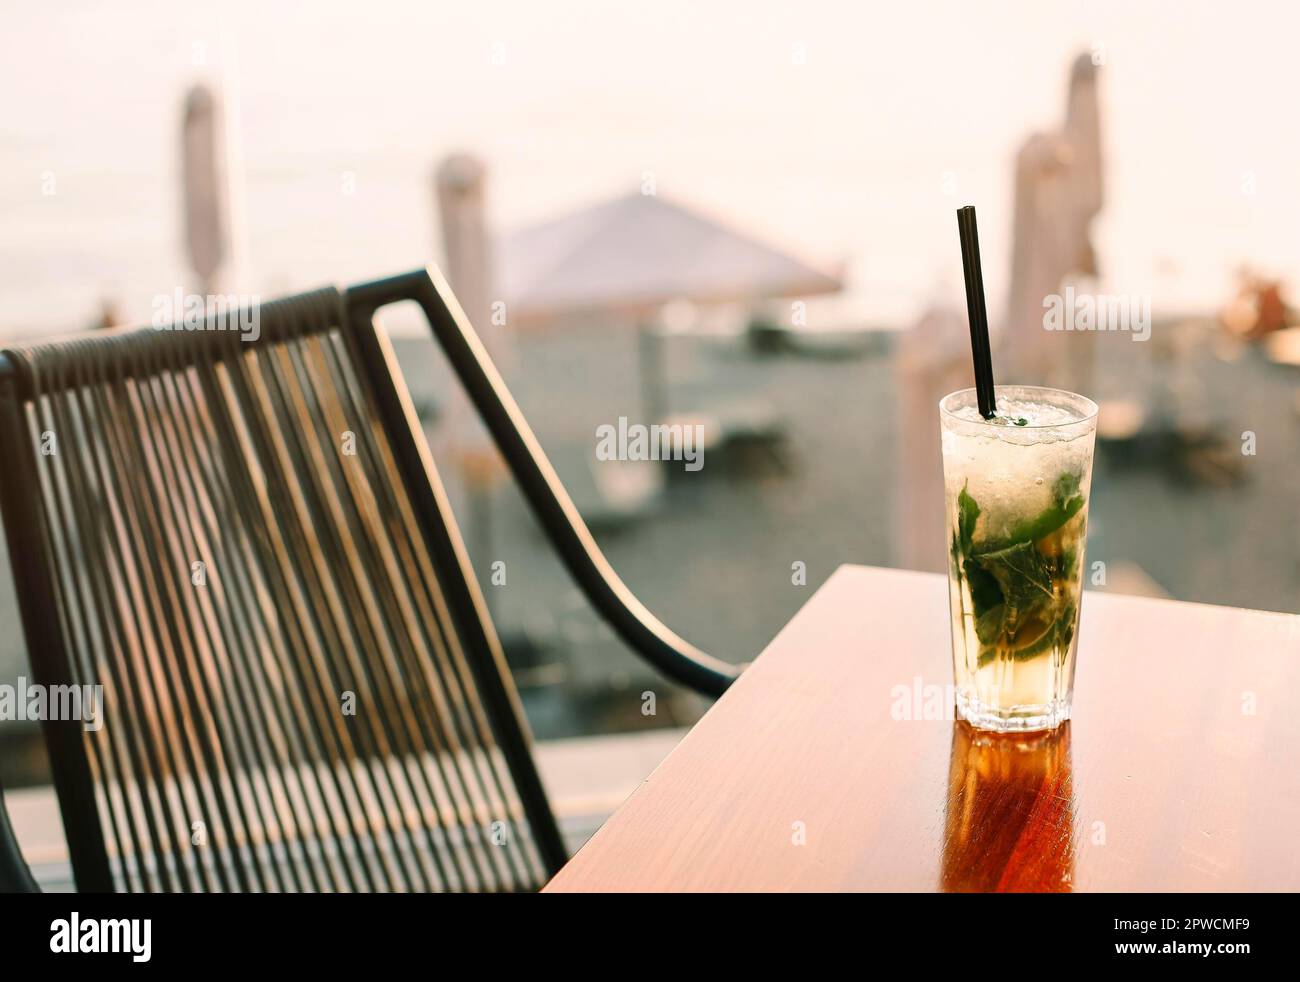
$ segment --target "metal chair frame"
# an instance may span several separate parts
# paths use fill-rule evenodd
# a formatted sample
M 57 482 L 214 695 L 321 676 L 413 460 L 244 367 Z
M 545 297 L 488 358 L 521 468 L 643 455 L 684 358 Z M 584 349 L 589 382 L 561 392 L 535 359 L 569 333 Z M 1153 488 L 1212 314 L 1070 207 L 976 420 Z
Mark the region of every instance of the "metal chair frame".
M 718 697 L 742 668 L 708 656 L 673 633 L 638 601 L 609 565 L 577 511 L 493 363 L 438 270 L 432 267 L 346 289 L 342 294 L 341 330 L 371 390 L 428 549 L 440 568 L 460 571 L 446 584 L 448 599 L 492 718 L 509 722 L 495 734 L 547 870 L 553 873 L 568 857 L 533 761 L 527 727 L 477 581 L 387 337 L 377 326 L 375 314 L 389 304 L 412 300 L 420 306 L 444 354 L 497 445 L 549 541 L 594 608 L 632 649 L 665 675 L 701 693 Z M 0 352 L 0 506 L 34 680 L 48 686 L 72 684 L 71 652 L 58 613 L 55 565 L 42 532 L 46 521 L 39 493 L 38 459 L 25 414 L 35 390 L 20 347 Z M 115 889 L 93 779 L 78 720 L 42 723 L 76 885 L 83 892 L 109 892 Z M 0 788 L 0 891 L 35 891 L 36 885 L 11 828 Z M 102 345 L 107 358 L 120 337 L 139 343 L 147 328 L 58 343 Z

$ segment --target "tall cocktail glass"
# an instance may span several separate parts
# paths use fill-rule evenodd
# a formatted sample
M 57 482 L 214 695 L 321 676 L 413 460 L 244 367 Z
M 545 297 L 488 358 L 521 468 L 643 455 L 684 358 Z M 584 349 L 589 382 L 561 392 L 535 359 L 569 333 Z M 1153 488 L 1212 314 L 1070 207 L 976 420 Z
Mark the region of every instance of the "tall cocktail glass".
M 949 540 L 949 578 L 957 713 L 978 728 L 1002 731 L 1050 729 L 1070 718 L 1097 410 L 1092 400 L 1069 392 L 1033 386 L 997 386 L 997 415 L 989 421 L 979 415 L 974 388 L 955 392 L 939 402 Z

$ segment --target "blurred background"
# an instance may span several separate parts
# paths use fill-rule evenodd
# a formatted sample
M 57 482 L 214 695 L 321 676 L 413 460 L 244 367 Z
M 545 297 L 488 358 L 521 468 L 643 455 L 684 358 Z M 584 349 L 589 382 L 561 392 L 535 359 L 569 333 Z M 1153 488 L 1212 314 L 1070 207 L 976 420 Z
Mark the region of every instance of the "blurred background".
M 1292 301 L 1300 273 L 1300 138 L 1294 124 L 1294 55 L 1300 12 L 1273 3 L 703 4 L 317 2 L 65 2 L 9 10 L 0 66 L 0 337 L 3 341 L 149 320 L 174 291 L 262 296 L 394 274 L 433 261 L 443 266 L 606 555 L 642 601 L 691 642 L 729 661 L 751 660 L 842 562 L 943 570 L 936 400 L 971 383 L 955 208 L 978 206 L 991 323 L 999 338 L 999 380 L 1069 384 L 1103 403 L 1087 558 L 1105 564 L 1092 589 L 1300 612 L 1300 350 Z M 688 726 L 706 707 L 632 657 L 581 601 L 502 470 L 474 465 L 484 448 L 417 313 L 395 310 L 388 323 L 539 739 L 594 738 Z M 703 465 L 596 460 L 596 428 L 620 419 L 700 422 L 708 434 Z M 1065 334 L 1042 330 L 1042 299 L 1067 287 L 1149 313 L 1148 328 Z M 0 581 L 0 681 L 22 674 L 25 660 L 7 565 Z M 11 784 L 42 779 L 36 742 L 10 724 L 1 756 Z

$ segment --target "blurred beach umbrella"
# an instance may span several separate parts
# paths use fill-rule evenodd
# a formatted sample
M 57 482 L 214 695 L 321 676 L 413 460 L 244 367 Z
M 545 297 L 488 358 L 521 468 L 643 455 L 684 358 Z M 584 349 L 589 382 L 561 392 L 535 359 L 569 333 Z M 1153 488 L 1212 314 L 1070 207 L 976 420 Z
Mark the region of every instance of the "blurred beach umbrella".
M 200 292 L 208 294 L 217 292 L 220 271 L 227 257 L 229 248 L 228 192 L 220 109 L 217 97 L 206 85 L 198 84 L 191 88 L 185 97 L 182 127 L 182 173 L 186 247 L 191 266 L 199 278 Z
M 1077 57 L 1072 69 L 1065 124 L 1059 132 L 1032 134 L 1016 155 L 1012 265 L 1001 361 L 1005 382 L 1058 385 L 1082 391 L 1089 388 L 1093 332 L 1049 332 L 1044 329 L 1044 299 L 1062 292 L 1066 283 L 1097 276 L 1097 262 L 1088 231 L 1103 202 L 1102 156 L 1096 67 L 1088 54 Z
M 753 304 L 780 297 L 807 297 L 841 290 L 841 281 L 765 243 L 657 195 L 634 192 L 515 233 L 504 241 L 501 252 L 504 290 L 515 326 L 534 324 L 570 325 L 582 321 L 638 328 L 637 361 L 642 413 L 649 420 L 662 420 L 671 413 L 663 340 L 655 324 L 665 306 L 687 300 L 697 305 L 732 303 Z
M 643 322 L 665 304 L 684 299 L 700 304 L 759 301 L 772 298 L 809 296 L 841 290 L 840 281 L 775 248 L 659 196 L 635 192 L 517 232 L 506 239 L 500 252 L 504 291 L 513 319 L 521 323 L 585 312 Z

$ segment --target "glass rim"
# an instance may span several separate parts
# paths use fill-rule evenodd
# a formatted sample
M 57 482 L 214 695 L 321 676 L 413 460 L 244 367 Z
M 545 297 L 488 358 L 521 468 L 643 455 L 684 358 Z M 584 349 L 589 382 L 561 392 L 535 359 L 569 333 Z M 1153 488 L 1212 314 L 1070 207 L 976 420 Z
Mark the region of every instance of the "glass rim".
M 1011 391 L 1062 395 L 1078 401 L 1084 408 L 1084 414 L 1068 421 L 1049 423 L 1033 423 L 1015 427 L 1020 432 L 1041 429 L 1055 429 L 1073 427 L 1094 421 L 1099 413 L 1099 406 L 1093 399 L 1071 391 L 1047 386 L 1012 384 L 994 386 L 995 402 L 1000 394 Z M 999 426 L 984 418 L 972 419 L 960 416 L 949 407 L 950 401 L 958 397 L 969 395 L 976 405 L 976 390 L 973 386 L 947 393 L 938 403 L 941 416 L 963 424 L 975 426 Z

